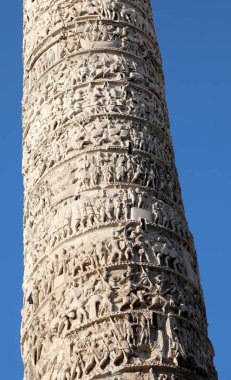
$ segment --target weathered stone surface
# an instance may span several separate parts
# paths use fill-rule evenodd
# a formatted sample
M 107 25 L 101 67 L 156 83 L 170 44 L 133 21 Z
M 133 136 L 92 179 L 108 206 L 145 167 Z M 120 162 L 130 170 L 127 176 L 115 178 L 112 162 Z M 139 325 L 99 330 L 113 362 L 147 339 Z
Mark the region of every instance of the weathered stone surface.
M 77 379 L 146 380 L 217 380 L 216 372 L 213 366 L 213 349 L 207 335 L 206 313 L 201 289 L 195 248 L 185 217 L 170 134 L 160 53 L 152 20 L 151 6 L 149 0 L 88 0 L 78 1 L 56 0 L 24 0 L 24 33 L 23 168 L 25 187 L 24 240 L 25 251 L 24 300 L 22 331 L 22 353 L 25 366 L 24 380 L 73 380 Z

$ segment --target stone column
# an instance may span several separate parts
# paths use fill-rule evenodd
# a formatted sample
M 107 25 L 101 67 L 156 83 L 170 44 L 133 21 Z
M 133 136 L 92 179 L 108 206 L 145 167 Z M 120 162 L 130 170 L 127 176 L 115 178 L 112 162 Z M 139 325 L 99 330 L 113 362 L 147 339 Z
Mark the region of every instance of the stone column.
M 25 366 L 24 380 L 73 380 L 77 379 L 146 380 L 217 380 L 216 372 L 213 366 L 213 349 L 207 335 L 206 313 L 200 284 L 196 254 L 192 237 L 186 222 L 170 134 L 160 53 L 152 20 L 151 6 L 149 0 L 24 0 L 24 34 L 23 169 L 25 188 L 24 240 L 25 250 L 24 303 L 22 329 L 22 353 Z

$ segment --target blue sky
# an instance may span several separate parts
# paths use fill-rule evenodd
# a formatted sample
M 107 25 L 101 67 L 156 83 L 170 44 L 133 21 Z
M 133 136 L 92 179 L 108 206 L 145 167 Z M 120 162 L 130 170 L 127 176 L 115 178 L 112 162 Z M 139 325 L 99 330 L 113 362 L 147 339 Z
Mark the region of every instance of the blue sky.
M 231 173 L 230 146 L 231 132 L 230 123 L 231 57 L 230 39 L 231 33 L 231 0 L 155 0 L 153 3 L 156 27 L 162 52 L 166 84 L 167 98 L 177 163 L 188 221 L 194 236 L 199 258 L 201 277 L 207 308 L 209 324 L 209 332 L 216 351 L 215 361 L 219 375 L 219 380 L 231 380 L 230 344 L 231 338 L 230 320 L 231 308 L 230 298 L 231 256 L 229 252 L 230 230 L 230 207 Z M 22 93 L 21 38 L 21 1 L 15 0 L 13 2 L 2 1 L 0 19 L 1 44 L 0 55 L 0 98 L 1 120 L 0 161 L 1 185 L 0 189 L 1 211 L 0 225 L 1 237 L 1 265 L 0 288 L 1 311 L 0 315 L 1 337 L 0 342 L 1 378 L 8 380 L 23 380 L 23 371 L 20 356 L 19 340 L 20 312 L 22 300 L 21 286 L 23 266 L 22 245 L 22 215 L 23 193 L 21 173 L 21 99 Z

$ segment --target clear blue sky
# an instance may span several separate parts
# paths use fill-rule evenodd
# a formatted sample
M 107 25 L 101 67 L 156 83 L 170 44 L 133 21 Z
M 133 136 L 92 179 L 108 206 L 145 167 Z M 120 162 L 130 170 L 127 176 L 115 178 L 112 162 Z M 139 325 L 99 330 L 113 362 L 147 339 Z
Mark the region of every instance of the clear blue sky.
M 207 306 L 210 336 L 216 351 L 216 364 L 220 380 L 231 380 L 230 343 L 231 339 L 230 316 L 231 312 L 230 281 L 231 276 L 230 227 L 231 162 L 230 158 L 231 136 L 230 120 L 231 64 L 231 49 L 230 45 L 231 29 L 231 0 L 154 0 L 153 4 L 157 31 L 162 52 L 166 82 L 167 98 L 178 169 L 180 177 L 188 220 L 195 239 L 200 264 L 201 278 Z M 1 118 L 0 163 L 1 185 L 0 189 L 1 211 L 0 225 L 1 237 L 1 257 L 0 298 L 1 306 L 0 321 L 1 337 L 0 342 L 1 378 L 5 380 L 22 380 L 23 374 L 20 356 L 19 339 L 20 313 L 22 298 L 21 288 L 23 264 L 22 247 L 22 206 L 23 200 L 21 170 L 21 97 L 22 90 L 21 42 L 21 0 L 1 2 L 0 29 L 1 35 L 0 58 L 0 100 Z

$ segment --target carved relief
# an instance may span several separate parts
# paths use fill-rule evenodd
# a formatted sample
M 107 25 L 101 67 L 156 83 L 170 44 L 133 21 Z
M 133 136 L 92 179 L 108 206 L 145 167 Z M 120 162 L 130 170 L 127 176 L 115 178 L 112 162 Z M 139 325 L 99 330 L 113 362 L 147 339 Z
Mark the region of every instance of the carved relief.
M 160 53 L 152 21 L 150 0 L 85 0 L 81 1 L 51 0 L 24 0 L 24 59 L 25 65 L 23 111 L 23 170 L 25 190 L 24 211 L 24 241 L 25 271 L 23 284 L 24 298 L 22 329 L 22 353 L 25 366 L 24 380 L 104 380 L 217 380 L 212 362 L 214 353 L 207 336 L 206 313 L 200 283 L 196 253 L 184 212 L 169 128 Z
M 150 38 L 154 39 L 155 37 L 152 24 L 146 20 L 146 15 L 144 15 L 142 11 L 132 8 L 128 4 L 117 1 L 112 3 L 108 1 L 104 1 L 100 4 L 94 3 L 90 0 L 73 4 L 74 3 L 60 3 L 52 7 L 52 11 L 41 13 L 40 17 L 36 19 L 33 24 L 33 28 L 26 28 L 25 49 L 28 43 L 27 53 L 28 52 L 35 50 L 37 46 L 41 45 L 44 40 L 55 34 L 64 28 L 67 29 L 73 28 L 73 20 L 81 20 L 82 17 L 86 18 L 107 21 L 132 25 L 146 34 Z
M 122 151 L 128 152 L 132 151 L 136 153 L 140 151 L 148 155 L 155 156 L 156 160 L 162 161 L 169 166 L 173 166 L 173 153 L 168 138 L 164 136 L 156 129 L 152 128 L 148 128 L 134 121 L 128 121 L 125 119 L 114 119 L 98 117 L 90 123 L 83 125 L 74 125 L 56 129 L 48 132 L 44 141 L 38 140 L 36 145 L 36 139 L 31 135 L 35 128 L 31 129 L 26 138 L 24 147 L 25 151 L 23 164 L 24 174 L 28 174 L 28 170 L 35 171 L 36 166 L 51 168 L 55 164 L 63 162 L 83 152 L 100 149 L 111 150 L 116 147 Z M 41 132 L 41 137 L 45 136 Z
M 26 90 L 33 90 L 33 96 L 25 99 L 26 102 L 30 101 L 44 92 L 44 97 L 51 98 L 64 91 L 69 89 L 73 86 L 81 86 L 86 83 L 94 81 L 107 80 L 121 82 L 127 81 L 145 87 L 158 94 L 164 96 L 164 89 L 161 85 L 163 80 L 163 75 L 159 67 L 151 67 L 138 59 L 136 60 L 120 52 L 116 55 L 110 52 L 98 53 L 92 51 L 91 55 L 84 53 L 80 56 L 76 57 L 72 57 L 62 62 L 58 62 L 52 67 L 55 62 L 51 61 L 46 68 L 44 65 L 45 74 L 43 76 L 43 70 L 40 72 L 34 68 L 27 74 L 27 80 L 24 85 Z M 52 77 L 57 76 L 57 83 L 53 83 Z M 35 93 L 39 90 L 39 95 Z
M 150 157 L 148 164 L 146 156 L 136 155 L 131 155 L 121 152 L 120 154 L 114 153 L 94 151 L 93 153 L 81 155 L 78 159 L 78 164 L 76 167 L 76 158 L 64 161 L 63 166 L 61 159 L 64 158 L 58 148 L 56 154 L 60 156 L 54 162 L 54 156 L 50 156 L 51 161 L 47 163 L 42 161 L 41 165 L 32 166 L 33 177 L 34 182 L 31 182 L 31 177 L 28 177 L 30 181 L 25 181 L 30 189 L 30 198 L 32 199 L 33 193 L 37 193 L 38 188 L 44 187 L 44 181 L 46 184 L 46 188 L 50 190 L 46 192 L 47 197 L 54 193 L 57 201 L 62 196 L 78 195 L 80 191 L 98 188 L 102 185 L 107 186 L 111 186 L 116 183 L 125 186 L 129 185 L 133 188 L 137 186 L 142 187 L 145 191 L 147 187 L 154 191 L 159 192 L 169 199 L 169 201 L 181 206 L 181 194 L 177 179 L 177 174 L 170 168 L 159 161 L 156 162 L 155 157 Z M 65 171 L 68 175 L 62 179 L 62 174 Z M 57 164 L 61 161 L 55 170 L 55 163 Z M 57 190 L 53 184 L 59 185 Z M 49 175 L 52 171 L 52 181 Z
M 82 118 L 91 118 L 103 115 L 107 116 L 112 115 L 118 115 L 144 120 L 151 124 L 156 124 L 164 130 L 168 129 L 168 120 L 166 110 L 162 103 L 157 97 L 152 94 L 143 91 L 130 85 L 126 86 L 119 86 L 109 82 L 105 82 L 96 86 L 89 85 L 83 88 L 78 88 L 63 93 L 58 97 L 47 102 L 40 104 L 37 98 L 37 104 L 34 104 L 31 112 L 24 119 L 25 127 L 30 128 L 31 124 L 39 124 L 39 128 L 44 128 L 44 126 L 50 126 L 53 130 L 63 124 L 72 123 L 77 123 L 81 122 Z

